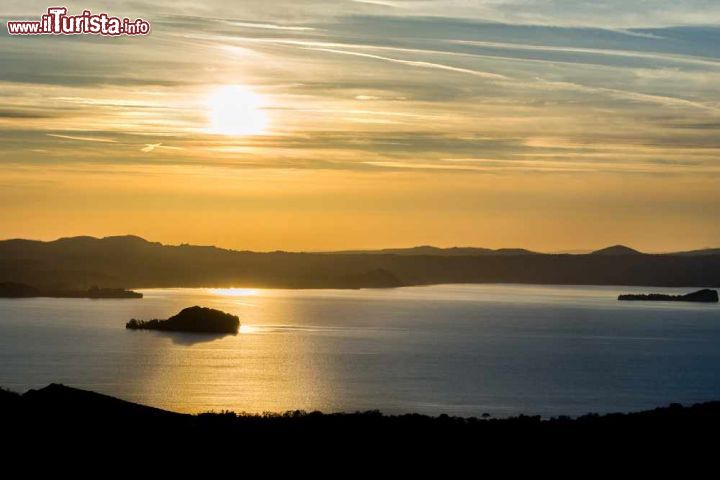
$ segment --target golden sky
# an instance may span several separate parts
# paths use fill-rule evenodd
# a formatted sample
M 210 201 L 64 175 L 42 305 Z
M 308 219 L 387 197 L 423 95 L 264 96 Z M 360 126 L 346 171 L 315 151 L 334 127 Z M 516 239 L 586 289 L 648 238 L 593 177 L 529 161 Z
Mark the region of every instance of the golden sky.
M 210 2 L 129 2 L 66 2 L 71 14 L 86 9 L 149 20 L 153 32 L 147 37 L 48 36 L 12 37 L 0 32 L 0 238 L 54 239 L 61 236 L 134 234 L 165 243 L 194 243 L 255 250 L 316 250 L 395 247 L 428 244 L 443 246 L 524 247 L 544 251 L 597 248 L 621 242 L 649 252 L 720 246 L 717 208 L 720 204 L 720 9 L 699 0 L 658 3 L 651 13 L 640 0 L 610 1 L 595 9 L 586 1 L 332 1 Z M 36 19 L 48 6 L 38 1 L 9 1 L 0 6 L 1 19 Z

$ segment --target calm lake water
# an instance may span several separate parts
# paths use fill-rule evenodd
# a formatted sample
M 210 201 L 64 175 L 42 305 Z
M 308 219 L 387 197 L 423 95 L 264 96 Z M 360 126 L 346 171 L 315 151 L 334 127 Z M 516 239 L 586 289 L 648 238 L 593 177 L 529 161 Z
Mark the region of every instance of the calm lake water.
M 230 409 L 251 412 L 298 409 L 332 411 L 378 409 L 391 413 L 409 412 L 504 416 L 520 413 L 548 415 L 640 410 L 674 402 L 686 403 L 720 399 L 720 309 L 718 305 L 618 302 L 615 297 L 621 292 L 686 292 L 694 289 L 614 287 L 504 285 L 443 285 L 381 290 L 227 290 L 193 289 L 145 290 L 143 300 L 35 299 L 0 299 L 0 385 L 19 391 L 57 382 L 171 410 L 189 412 Z M 242 329 L 237 336 L 213 336 L 125 330 L 124 325 L 129 318 L 166 318 L 193 304 L 214 307 L 240 316 Z

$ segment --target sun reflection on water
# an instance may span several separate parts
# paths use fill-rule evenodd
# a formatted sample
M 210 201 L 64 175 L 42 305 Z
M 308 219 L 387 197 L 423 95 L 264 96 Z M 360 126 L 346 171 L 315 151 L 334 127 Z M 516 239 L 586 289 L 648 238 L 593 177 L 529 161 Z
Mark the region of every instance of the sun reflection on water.
M 207 290 L 214 295 L 223 296 L 231 296 L 235 297 L 250 296 L 257 296 L 261 293 L 258 289 L 246 288 L 215 288 Z
M 238 331 L 239 334 L 249 334 L 258 333 L 259 329 L 257 327 L 250 325 L 243 325 L 241 324 Z
M 129 378 L 135 391 L 133 399 L 166 409 L 186 413 L 228 409 L 240 412 L 260 413 L 264 411 L 279 412 L 296 409 L 332 411 L 336 396 L 334 379 L 338 376 L 326 355 L 318 355 L 318 350 L 326 336 L 317 332 L 316 322 L 307 309 L 307 295 L 262 288 L 209 288 L 167 290 L 155 297 L 148 295 L 153 304 L 146 307 L 145 317 L 152 318 L 176 312 L 183 306 L 200 305 L 237 315 L 241 322 L 238 334 L 193 341 L 195 336 L 174 334 L 182 341 L 174 341 L 167 335 L 124 335 L 132 348 L 131 358 L 142 358 L 141 367 L 133 362 L 123 362 L 124 378 Z M 308 318 L 307 324 L 297 324 L 295 318 Z

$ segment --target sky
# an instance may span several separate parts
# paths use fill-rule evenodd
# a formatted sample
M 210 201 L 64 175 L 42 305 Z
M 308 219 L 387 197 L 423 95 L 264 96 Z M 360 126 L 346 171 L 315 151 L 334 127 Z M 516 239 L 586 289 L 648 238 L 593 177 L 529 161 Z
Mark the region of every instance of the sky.
M 35 20 L 51 5 L 33 0 L 3 0 L 0 13 L 0 238 L 53 239 L 64 236 L 133 234 L 170 244 L 188 243 L 241 249 L 303 251 L 431 245 L 444 246 L 523 247 L 541 251 L 592 249 L 620 243 L 653 252 L 720 246 L 720 3 L 716 1 L 614 0 L 602 2 L 570 0 L 302 0 L 64 2 L 72 15 L 85 10 L 148 20 L 152 29 L 150 36 L 8 36 L 6 20 Z

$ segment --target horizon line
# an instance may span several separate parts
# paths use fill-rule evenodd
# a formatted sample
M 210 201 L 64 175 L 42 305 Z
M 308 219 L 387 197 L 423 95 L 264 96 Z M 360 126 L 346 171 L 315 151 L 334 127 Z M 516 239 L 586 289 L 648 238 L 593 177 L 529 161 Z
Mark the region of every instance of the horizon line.
M 633 250 L 638 253 L 654 255 L 696 252 L 707 250 L 720 250 L 720 247 L 706 246 L 687 249 L 660 251 L 644 251 L 630 246 L 624 243 L 617 243 L 596 248 L 568 248 L 550 251 L 544 251 L 523 247 L 487 247 L 466 245 L 440 246 L 429 244 L 418 244 L 407 246 L 373 247 L 345 248 L 338 249 L 298 250 L 275 249 L 267 250 L 257 250 L 227 247 L 215 244 L 207 245 L 184 242 L 176 243 L 165 243 L 161 241 L 149 240 L 141 235 L 129 234 L 109 235 L 103 236 L 85 235 L 63 236 L 52 239 L 45 239 L 14 237 L 0 239 L 0 242 L 17 241 L 25 241 L 47 243 L 51 243 L 63 240 L 68 240 L 84 238 L 96 240 L 102 240 L 120 238 L 135 238 L 145 242 L 159 244 L 163 246 L 173 246 L 210 247 L 229 251 L 263 253 L 279 253 L 338 254 L 345 254 L 380 253 L 385 251 L 408 250 L 427 248 L 439 250 L 461 250 L 465 249 L 484 250 L 492 252 L 500 252 L 510 250 L 521 250 L 531 254 L 562 255 L 560 254 L 575 255 L 589 254 L 613 248 L 623 248 Z

